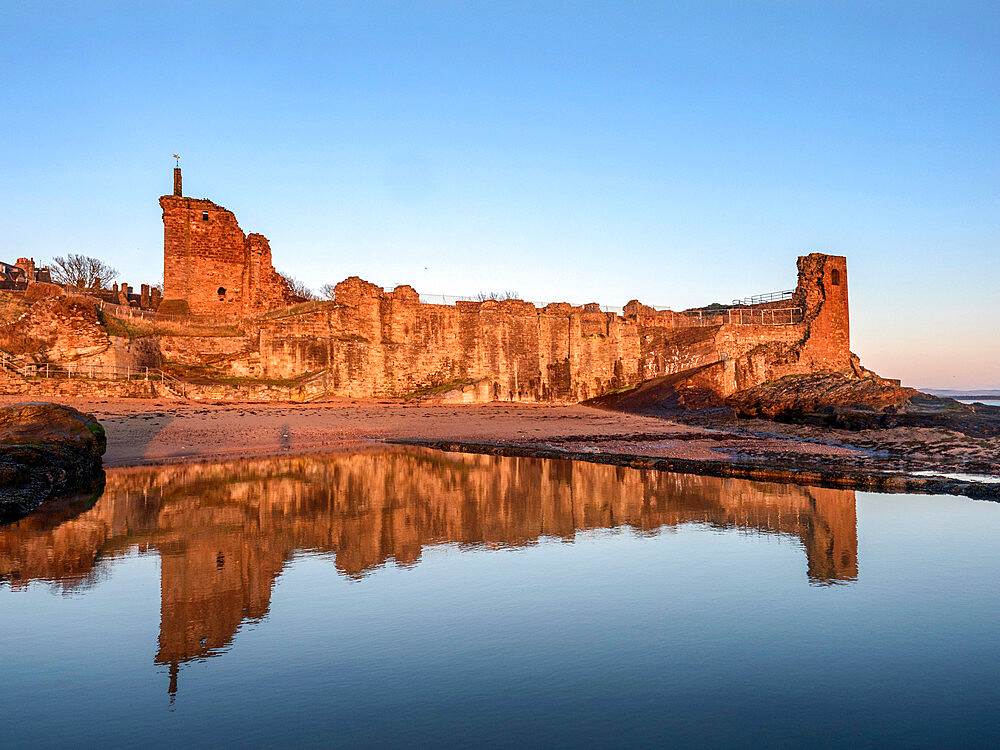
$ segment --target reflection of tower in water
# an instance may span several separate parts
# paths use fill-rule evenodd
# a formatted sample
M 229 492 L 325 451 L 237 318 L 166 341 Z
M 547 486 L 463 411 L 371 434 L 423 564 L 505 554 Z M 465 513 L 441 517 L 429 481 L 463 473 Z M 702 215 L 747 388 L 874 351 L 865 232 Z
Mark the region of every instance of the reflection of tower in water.
M 168 692 L 170 705 L 173 706 L 175 702 L 178 689 L 178 680 L 179 666 L 178 662 L 174 661 L 169 664 L 169 677 Z
M 808 581 L 822 585 L 856 580 L 858 573 L 854 491 L 815 488 L 678 474 L 578 462 L 442 453 L 427 450 L 394 448 L 312 457 L 285 457 L 236 462 L 109 470 L 105 494 L 94 507 L 58 524 L 37 514 L 0 533 L 0 576 L 11 581 L 16 571 L 22 585 L 41 578 L 81 585 L 96 560 L 132 549 L 156 549 L 161 556 L 161 624 L 155 663 L 168 667 L 171 702 L 177 694 L 180 665 L 224 652 L 243 623 L 267 616 L 273 584 L 291 555 L 302 549 L 333 553 L 336 567 L 345 575 L 360 579 L 389 560 L 404 565 L 417 563 L 425 546 L 448 543 L 469 547 L 513 547 L 531 544 L 546 536 L 571 540 L 581 530 L 626 527 L 645 533 L 689 523 L 797 538 L 806 552 Z

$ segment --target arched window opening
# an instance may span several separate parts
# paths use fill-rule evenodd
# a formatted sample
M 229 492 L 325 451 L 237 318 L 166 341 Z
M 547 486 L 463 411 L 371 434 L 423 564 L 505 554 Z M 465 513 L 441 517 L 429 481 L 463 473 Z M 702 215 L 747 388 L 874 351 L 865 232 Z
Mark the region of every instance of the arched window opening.
M 220 301 L 224 301 L 225 300 L 226 290 L 225 288 L 220 286 L 217 291 L 218 296 Z
M 831 272 L 831 284 L 834 286 L 840 286 L 840 271 L 837 269 L 833 269 Z

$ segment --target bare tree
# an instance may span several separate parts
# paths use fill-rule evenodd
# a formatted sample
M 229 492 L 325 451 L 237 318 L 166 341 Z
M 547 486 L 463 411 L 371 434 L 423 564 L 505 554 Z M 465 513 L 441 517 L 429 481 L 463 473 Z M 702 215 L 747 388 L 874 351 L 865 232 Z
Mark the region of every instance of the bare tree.
M 482 302 L 489 301 L 515 300 L 520 298 L 519 292 L 512 290 L 506 290 L 502 292 L 491 291 L 493 292 L 481 292 L 478 294 L 476 300 Z
M 118 270 L 101 260 L 80 254 L 70 253 L 66 257 L 58 256 L 54 258 L 50 267 L 51 277 L 55 283 L 74 286 L 81 289 L 98 289 L 110 285 L 118 276 Z
M 308 300 L 315 300 L 319 299 L 318 295 L 302 282 L 288 274 L 278 272 L 279 274 L 286 282 L 293 296 L 299 297 Z
M 319 292 L 322 297 L 326 299 L 333 300 L 335 297 L 335 284 L 328 284 L 321 285 Z

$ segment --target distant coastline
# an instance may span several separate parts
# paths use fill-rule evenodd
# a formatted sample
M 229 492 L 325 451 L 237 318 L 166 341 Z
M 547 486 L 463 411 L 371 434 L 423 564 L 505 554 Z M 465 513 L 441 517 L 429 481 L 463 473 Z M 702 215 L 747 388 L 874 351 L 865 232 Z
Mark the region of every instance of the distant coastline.
M 940 397 L 957 399 L 958 400 L 1000 400 L 1000 389 L 971 389 L 967 390 L 943 389 L 921 388 L 920 391 Z

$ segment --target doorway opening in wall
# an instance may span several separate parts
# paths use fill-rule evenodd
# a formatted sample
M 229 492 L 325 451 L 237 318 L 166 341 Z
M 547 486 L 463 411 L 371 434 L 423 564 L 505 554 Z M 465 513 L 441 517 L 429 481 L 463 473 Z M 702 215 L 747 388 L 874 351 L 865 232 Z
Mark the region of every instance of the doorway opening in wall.
M 225 300 L 226 290 L 225 288 L 220 286 L 217 291 L 218 297 L 219 297 L 219 301 L 223 301 Z

